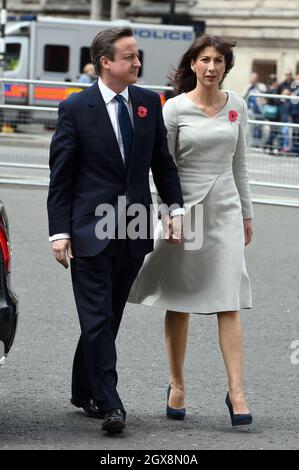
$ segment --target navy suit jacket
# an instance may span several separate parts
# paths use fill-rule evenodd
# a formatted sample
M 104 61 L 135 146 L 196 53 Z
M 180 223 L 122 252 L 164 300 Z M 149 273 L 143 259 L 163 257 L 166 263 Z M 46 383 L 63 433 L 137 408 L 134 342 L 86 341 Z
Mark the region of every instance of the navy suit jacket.
M 99 219 L 95 214 L 96 206 L 107 203 L 113 206 L 117 203 L 118 196 L 127 194 L 130 202 L 143 204 L 149 208 L 152 201 L 149 183 L 149 171 L 151 167 L 154 181 L 163 202 L 170 206 L 174 203 L 183 208 L 183 200 L 176 166 L 167 146 L 167 133 L 163 120 L 159 95 L 151 91 L 135 86 L 129 86 L 129 94 L 132 102 L 134 126 L 134 139 L 128 169 L 125 168 L 118 144 L 105 103 L 96 82 L 93 86 L 79 93 L 71 95 L 68 99 L 60 103 L 58 120 L 50 149 L 50 182 L 48 198 L 49 235 L 67 232 L 71 234 L 73 252 L 75 256 L 95 256 L 107 245 L 108 240 L 99 240 L 95 234 L 95 226 Z M 132 253 L 136 256 L 143 256 L 153 249 L 153 242 L 149 237 L 145 240 L 139 239 L 130 241 Z M 138 115 L 138 106 L 144 106 L 147 110 L 146 118 Z

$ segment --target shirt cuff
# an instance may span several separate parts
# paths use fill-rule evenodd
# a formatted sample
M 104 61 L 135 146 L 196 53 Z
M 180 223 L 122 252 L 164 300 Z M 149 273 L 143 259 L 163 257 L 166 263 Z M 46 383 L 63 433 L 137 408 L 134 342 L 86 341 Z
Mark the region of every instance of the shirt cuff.
M 70 234 L 66 233 L 60 233 L 49 237 L 49 241 L 51 242 L 62 239 L 70 239 Z
M 179 209 L 174 209 L 174 210 L 170 212 L 170 216 L 173 217 L 181 215 L 184 216 L 185 214 L 185 209 L 183 208 L 177 208 Z

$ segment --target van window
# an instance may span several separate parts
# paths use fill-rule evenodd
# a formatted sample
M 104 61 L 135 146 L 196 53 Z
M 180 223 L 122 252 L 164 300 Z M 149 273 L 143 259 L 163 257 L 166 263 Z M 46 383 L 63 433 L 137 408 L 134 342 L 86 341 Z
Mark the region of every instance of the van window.
M 91 63 L 90 50 L 90 48 L 88 47 L 82 47 L 80 51 L 80 71 L 78 72 L 82 73 L 83 71 L 84 66 L 88 63 Z
M 143 66 L 144 56 L 144 52 L 141 50 L 139 50 L 139 61 L 140 59 L 141 66 L 138 72 L 138 78 L 142 77 L 143 73 Z
M 68 46 L 56 45 L 45 45 L 44 64 L 44 70 L 50 72 L 68 72 L 69 68 L 69 55 L 70 51 Z
M 4 66 L 6 71 L 12 71 L 16 69 L 18 67 L 21 49 L 21 44 L 19 43 L 8 43 L 7 45 L 6 43 L 5 62 L 5 66 Z

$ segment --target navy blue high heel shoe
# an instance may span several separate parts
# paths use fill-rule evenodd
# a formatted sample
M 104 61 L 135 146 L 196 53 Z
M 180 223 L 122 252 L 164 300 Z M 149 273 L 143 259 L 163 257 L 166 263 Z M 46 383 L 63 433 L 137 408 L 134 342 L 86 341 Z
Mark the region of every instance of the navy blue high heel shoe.
M 253 419 L 251 413 L 245 414 L 234 414 L 233 409 L 233 407 L 229 397 L 229 393 L 227 393 L 226 399 L 225 401 L 228 407 L 230 414 L 232 426 L 248 425 L 252 423 Z
M 186 409 L 184 408 L 179 409 L 173 408 L 168 405 L 170 393 L 171 391 L 171 386 L 169 385 L 167 392 L 167 401 L 166 414 L 167 418 L 177 420 L 184 420 L 184 419 L 186 415 Z

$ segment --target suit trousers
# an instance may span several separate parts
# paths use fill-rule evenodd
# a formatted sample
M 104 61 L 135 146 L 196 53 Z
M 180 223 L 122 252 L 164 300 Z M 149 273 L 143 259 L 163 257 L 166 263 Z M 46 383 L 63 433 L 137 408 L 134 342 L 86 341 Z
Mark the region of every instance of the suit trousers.
M 98 255 L 91 257 L 76 257 L 71 260 L 71 268 L 73 288 L 81 329 L 81 334 L 74 357 L 72 377 L 72 396 L 80 399 L 91 398 L 96 399 L 106 412 L 115 409 L 124 409 L 116 388 L 118 379 L 116 369 L 117 356 L 115 342 L 125 305 L 133 282 L 144 261 L 144 257 L 136 258 L 131 256 L 127 239 L 115 239 L 109 241 L 108 245 Z

